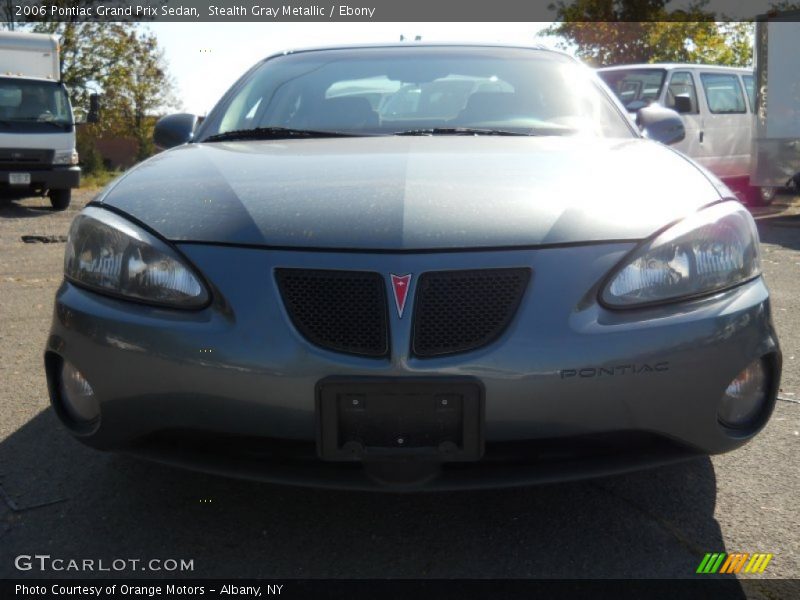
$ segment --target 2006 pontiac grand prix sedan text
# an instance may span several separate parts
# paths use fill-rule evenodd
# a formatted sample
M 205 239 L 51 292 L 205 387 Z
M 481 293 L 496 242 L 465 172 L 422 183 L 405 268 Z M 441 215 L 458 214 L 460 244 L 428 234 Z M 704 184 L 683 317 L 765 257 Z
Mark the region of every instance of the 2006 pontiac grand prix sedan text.
M 605 86 L 588 69 L 561 53 L 532 48 L 415 44 L 297 51 L 269 57 L 244 74 L 202 123 L 186 113 L 163 118 L 155 130 L 159 146 L 175 146 L 132 169 L 103 191 L 72 223 L 45 361 L 52 404 L 65 426 L 86 444 L 213 472 L 307 485 L 401 489 L 501 486 L 610 473 L 741 447 L 763 427 L 773 409 L 782 363 L 761 273 L 757 232 L 750 214 L 715 177 L 667 146 L 685 134 L 679 116 L 655 105 L 637 114 L 643 134 Z

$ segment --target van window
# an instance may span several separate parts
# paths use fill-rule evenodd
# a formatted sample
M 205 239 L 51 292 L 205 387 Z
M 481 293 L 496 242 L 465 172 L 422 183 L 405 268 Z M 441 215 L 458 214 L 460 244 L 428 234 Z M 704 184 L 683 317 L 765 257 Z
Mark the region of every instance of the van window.
M 747 112 L 745 101 L 738 76 L 734 74 L 702 73 L 701 78 L 710 112 L 720 114 L 734 114 Z
M 698 106 L 696 90 L 693 78 L 690 72 L 677 72 L 672 75 L 666 94 L 665 103 L 668 108 L 676 109 L 676 97 L 688 97 L 691 108 L 688 112 L 694 114 L 698 113 Z
M 748 98 L 750 104 L 750 108 L 751 112 L 755 112 L 756 95 L 755 90 L 754 77 L 750 75 L 744 75 L 742 77 Z
M 644 68 L 642 69 L 625 69 L 603 70 L 598 72 L 599 75 L 620 100 L 629 112 L 633 112 L 657 100 L 661 92 L 666 76 L 666 70 L 654 68 Z

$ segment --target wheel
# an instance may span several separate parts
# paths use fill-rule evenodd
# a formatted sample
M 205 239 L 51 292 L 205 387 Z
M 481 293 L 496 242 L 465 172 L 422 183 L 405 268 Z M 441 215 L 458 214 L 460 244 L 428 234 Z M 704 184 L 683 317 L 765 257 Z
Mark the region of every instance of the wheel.
M 748 202 L 756 206 L 767 206 L 771 204 L 776 195 L 777 189 L 774 187 L 766 187 L 748 186 L 746 193 L 746 197 Z
M 71 189 L 61 189 L 57 190 L 49 190 L 49 198 L 53 209 L 60 211 L 61 210 L 65 210 L 69 205 L 71 201 Z

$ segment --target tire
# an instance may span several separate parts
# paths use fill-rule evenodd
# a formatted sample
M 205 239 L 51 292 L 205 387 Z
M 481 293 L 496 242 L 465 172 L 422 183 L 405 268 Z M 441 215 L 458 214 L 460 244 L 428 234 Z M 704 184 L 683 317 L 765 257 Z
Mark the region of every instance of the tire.
M 747 202 L 755 206 L 767 206 L 771 204 L 776 196 L 777 188 L 773 187 L 766 187 L 748 186 L 746 193 Z
M 49 190 L 49 199 L 54 210 L 61 211 L 67 209 L 71 201 L 71 189 L 61 189 L 57 190 Z

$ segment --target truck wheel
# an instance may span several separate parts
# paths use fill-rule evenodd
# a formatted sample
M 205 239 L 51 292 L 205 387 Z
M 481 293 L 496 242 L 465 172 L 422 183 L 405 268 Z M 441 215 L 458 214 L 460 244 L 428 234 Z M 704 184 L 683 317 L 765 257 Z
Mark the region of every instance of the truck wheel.
M 747 190 L 746 195 L 748 202 L 756 206 L 767 206 L 772 203 L 776 195 L 777 189 L 774 187 L 764 187 L 750 186 Z
M 71 189 L 60 189 L 58 190 L 50 190 L 49 197 L 53 209 L 58 211 L 65 210 L 69 205 L 71 201 Z

